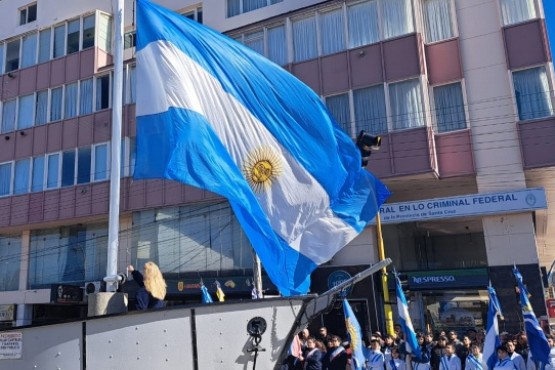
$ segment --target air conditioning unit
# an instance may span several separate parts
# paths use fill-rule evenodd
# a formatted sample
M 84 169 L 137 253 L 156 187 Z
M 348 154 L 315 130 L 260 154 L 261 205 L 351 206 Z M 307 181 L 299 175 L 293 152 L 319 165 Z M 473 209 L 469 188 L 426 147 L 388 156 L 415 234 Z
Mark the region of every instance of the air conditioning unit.
M 89 282 L 86 282 L 83 287 L 85 296 L 92 293 L 97 293 L 102 291 L 105 290 L 105 282 L 101 281 L 93 281 Z

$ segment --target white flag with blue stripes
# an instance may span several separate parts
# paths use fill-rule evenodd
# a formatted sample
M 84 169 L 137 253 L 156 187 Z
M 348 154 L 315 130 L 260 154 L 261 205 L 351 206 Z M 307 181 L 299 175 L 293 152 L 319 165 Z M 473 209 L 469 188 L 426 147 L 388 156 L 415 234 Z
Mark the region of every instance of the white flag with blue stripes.
M 319 265 L 331 259 L 334 254 L 360 233 L 389 194 L 384 185 L 362 168 L 360 154 L 350 138 L 338 127 L 317 95 L 295 77 L 252 50 L 208 28 L 146 0 L 137 0 L 137 20 L 136 75 L 137 155 L 135 178 L 161 178 L 172 179 L 219 194 L 227 198 L 270 278 L 283 295 L 302 294 L 309 289 L 310 273 Z
M 405 334 L 406 343 L 409 347 L 408 349 L 411 354 L 416 358 L 420 360 L 422 359 L 422 352 L 418 342 L 411 318 L 409 314 L 408 305 L 405 295 L 402 289 L 401 282 L 397 274 L 395 273 L 397 304 L 400 323 L 402 329 Z
M 498 359 L 496 350 L 500 343 L 498 323 L 498 315 L 503 317 L 500 304 L 497 297 L 495 289 L 491 286 L 491 282 L 488 288 L 489 299 L 486 333 L 484 343 L 482 359 L 487 368 L 491 370 L 493 369 Z

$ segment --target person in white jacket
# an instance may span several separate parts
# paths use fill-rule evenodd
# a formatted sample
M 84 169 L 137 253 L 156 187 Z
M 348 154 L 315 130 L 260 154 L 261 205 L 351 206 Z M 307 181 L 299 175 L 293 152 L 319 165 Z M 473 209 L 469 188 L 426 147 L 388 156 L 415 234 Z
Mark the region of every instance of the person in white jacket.
M 512 360 L 510 359 L 507 348 L 505 345 L 500 345 L 502 346 L 497 347 L 496 353 L 497 351 L 498 360 L 496 364 L 495 365 L 493 370 L 514 370 L 515 366 Z
M 516 370 L 526 370 L 526 365 L 523 357 L 515 351 L 516 346 L 515 345 L 513 341 L 509 340 L 506 344 L 506 347 L 508 351 L 508 354 L 510 358 L 513 362 Z
M 461 362 L 460 358 L 456 355 L 455 350 L 455 345 L 452 343 L 450 343 L 445 346 L 444 353 L 440 361 L 440 370 L 461 370 Z
M 470 347 L 470 352 L 466 358 L 465 366 L 465 370 L 484 370 L 483 365 L 482 353 L 481 353 L 479 344 L 473 343 Z

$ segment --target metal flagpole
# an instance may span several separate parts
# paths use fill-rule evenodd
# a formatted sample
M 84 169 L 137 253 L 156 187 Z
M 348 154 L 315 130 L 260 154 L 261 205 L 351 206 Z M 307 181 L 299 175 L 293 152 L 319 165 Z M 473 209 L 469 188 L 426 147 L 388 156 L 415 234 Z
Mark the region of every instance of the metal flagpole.
M 112 120 L 110 182 L 109 211 L 108 247 L 107 256 L 107 272 L 104 280 L 107 283 L 106 288 L 106 292 L 116 292 L 118 287 L 118 277 L 117 273 L 118 263 L 118 251 L 120 196 L 120 167 L 122 126 L 123 64 L 123 47 L 124 17 L 123 0 L 113 0 L 115 33 L 114 34 L 115 38 L 114 49 L 114 81 L 112 101 Z
M 387 334 L 393 335 L 394 331 L 393 318 L 387 280 L 387 274 L 386 267 L 383 267 L 382 272 L 382 284 L 384 303 L 385 324 Z M 384 261 L 385 257 L 385 252 L 382 231 L 380 214 L 379 211 L 376 215 L 376 224 L 378 247 L 379 259 Z

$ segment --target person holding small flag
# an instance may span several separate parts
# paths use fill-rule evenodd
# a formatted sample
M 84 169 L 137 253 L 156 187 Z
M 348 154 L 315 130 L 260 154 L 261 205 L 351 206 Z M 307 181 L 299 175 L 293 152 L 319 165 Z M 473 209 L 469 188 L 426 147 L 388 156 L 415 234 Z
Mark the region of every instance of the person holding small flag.
M 467 370 L 484 370 L 483 366 L 483 362 L 482 354 L 480 350 L 480 346 L 476 343 L 472 343 L 470 347 L 470 353 L 467 355 L 464 369 Z
M 493 370 L 514 370 L 515 368 L 513 361 L 511 360 L 509 356 L 508 351 L 505 345 L 498 346 L 496 351 L 498 360 L 493 368 Z
M 461 362 L 460 358 L 456 354 L 455 345 L 452 343 L 448 343 L 444 350 L 444 354 L 440 362 L 440 370 L 461 370 Z
M 384 370 L 384 361 L 385 359 L 383 354 L 380 349 L 380 341 L 378 337 L 372 336 L 370 340 L 370 344 L 369 349 L 366 354 L 366 369 L 371 370 Z

